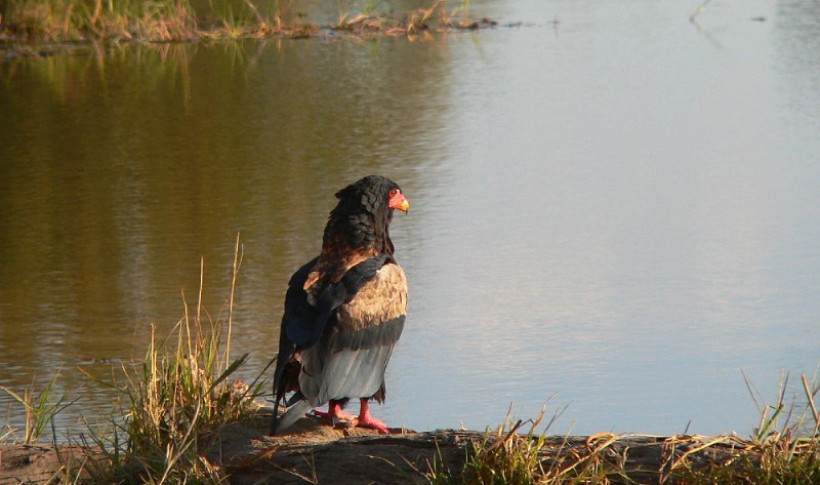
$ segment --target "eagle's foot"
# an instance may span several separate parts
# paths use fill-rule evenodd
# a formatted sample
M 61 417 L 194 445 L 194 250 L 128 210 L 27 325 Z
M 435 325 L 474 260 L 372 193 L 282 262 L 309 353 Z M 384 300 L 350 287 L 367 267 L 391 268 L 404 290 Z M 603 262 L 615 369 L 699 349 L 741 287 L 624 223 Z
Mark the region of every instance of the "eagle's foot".
M 318 417 L 324 419 L 329 420 L 334 426 L 347 427 L 355 426 L 358 418 L 354 415 L 344 411 L 340 403 L 331 401 L 329 404 L 327 412 L 313 410 L 313 414 Z
M 356 426 L 369 428 L 377 430 L 381 434 L 388 434 L 389 430 L 384 422 L 374 417 L 368 413 L 365 415 L 357 417 Z
M 361 399 L 361 410 L 354 426 L 370 428 L 376 430 L 381 434 L 388 434 L 389 430 L 384 422 L 372 416 L 369 410 L 368 401 L 367 399 Z

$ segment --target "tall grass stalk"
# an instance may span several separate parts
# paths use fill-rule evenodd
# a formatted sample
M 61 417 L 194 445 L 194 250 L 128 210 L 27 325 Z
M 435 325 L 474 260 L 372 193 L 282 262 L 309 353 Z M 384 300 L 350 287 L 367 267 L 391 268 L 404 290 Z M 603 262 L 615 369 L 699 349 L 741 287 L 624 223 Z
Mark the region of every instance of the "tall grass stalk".
M 235 296 L 236 281 L 241 265 L 243 253 L 243 248 L 240 244 L 240 237 L 237 233 L 232 271 L 232 275 L 228 309 L 227 337 L 225 341 L 225 356 L 224 361 L 226 362 L 230 361 L 230 357 L 233 323 L 233 312 Z
M 813 382 L 809 383 L 805 375 L 801 375 L 801 380 L 805 394 L 807 397 L 807 404 L 814 422 L 812 426 L 813 426 L 809 436 L 820 437 L 820 413 L 816 404 L 815 401 L 816 396 L 820 393 L 820 386 L 815 378 Z

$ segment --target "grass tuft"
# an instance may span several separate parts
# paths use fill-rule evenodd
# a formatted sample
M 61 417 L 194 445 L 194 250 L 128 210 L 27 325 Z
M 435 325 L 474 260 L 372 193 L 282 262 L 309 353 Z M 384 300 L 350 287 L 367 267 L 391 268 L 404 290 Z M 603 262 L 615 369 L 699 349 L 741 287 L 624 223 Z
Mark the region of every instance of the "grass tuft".
M 46 430 L 49 424 L 53 424 L 53 418 L 65 409 L 75 403 L 78 399 L 69 401 L 65 393 L 54 399 L 53 387 L 56 380 L 56 375 L 46 385 L 42 391 L 35 393 L 34 383 L 25 389 L 21 395 L 6 387 L 0 385 L 1 389 L 25 408 L 25 427 L 21 442 L 27 444 L 37 442 Z M 16 435 L 14 428 L 9 427 L 0 437 L 0 441 L 4 440 Z
M 220 472 L 204 458 L 205 452 L 221 426 L 240 419 L 254 408 L 253 399 L 262 392 L 261 385 L 249 386 L 238 381 L 231 383 L 228 379 L 247 362 L 247 354 L 231 360 L 230 345 L 235 283 L 241 261 L 241 247 L 237 241 L 226 322 L 213 321 L 203 307 L 204 262 L 201 267 L 199 297 L 193 316 L 183 292 L 184 317 L 175 326 L 176 333 L 164 344 L 158 343 L 153 326 L 150 344 L 144 362 L 134 370 L 124 367 L 126 384 L 121 390 L 127 406 L 123 431 L 126 437 L 124 465 L 130 476 L 135 467 L 141 480 L 147 483 L 175 483 L 193 480 L 203 483 L 220 483 L 223 479 Z
M 97 467 L 93 474 L 98 483 L 118 482 L 158 484 L 165 483 L 224 483 L 225 473 L 207 460 L 207 451 L 223 425 L 243 419 L 258 407 L 253 400 L 263 392 L 264 382 L 255 381 L 249 385 L 230 378 L 247 362 L 248 354 L 232 359 L 230 348 L 232 333 L 235 287 L 242 257 L 242 250 L 237 237 L 230 292 L 227 298 L 227 318 L 213 320 L 203 306 L 204 261 L 201 266 L 199 291 L 195 309 L 190 307 L 183 292 L 183 316 L 166 339 L 159 341 L 154 325 L 144 361 L 136 365 L 122 367 L 123 383 L 103 383 L 119 393 L 119 418 L 114 420 L 113 430 L 106 434 L 91 432 L 94 446 L 102 450 L 110 467 Z
M 483 438 L 470 444 L 462 470 L 453 472 L 445 467 L 443 459 L 433 462 L 425 478 L 432 485 L 518 485 L 522 484 L 631 483 L 720 484 L 725 483 L 775 485 L 820 483 L 820 416 L 816 402 L 820 387 L 817 380 L 800 376 L 806 403 L 786 405 L 787 375 L 783 375 L 774 405 L 765 403 L 747 377 L 747 386 L 761 412 L 760 422 L 747 441 L 734 435 L 711 437 L 686 435 L 665 437 L 602 433 L 588 437 L 550 437 L 535 430 L 544 419 L 544 411 L 534 420 L 512 422 L 509 414 L 498 428 L 485 431 Z M 521 432 L 528 423 L 529 430 Z

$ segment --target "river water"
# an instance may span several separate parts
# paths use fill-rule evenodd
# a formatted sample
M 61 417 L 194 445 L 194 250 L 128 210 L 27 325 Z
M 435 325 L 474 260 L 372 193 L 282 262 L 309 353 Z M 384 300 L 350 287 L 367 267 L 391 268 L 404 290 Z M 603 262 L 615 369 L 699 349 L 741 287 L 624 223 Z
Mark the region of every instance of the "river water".
M 351 39 L 334 35 L 304 40 L 121 47 L 0 63 L 0 384 L 21 393 L 32 382 L 40 388 L 57 375 L 56 387 L 80 400 L 57 417 L 58 434 L 81 429 L 80 418 L 106 416 L 112 409 L 110 394 L 83 374 L 110 376 L 111 369 L 144 355 L 153 323 L 164 336 L 197 298 L 201 259 L 205 268 L 204 305 L 215 320 L 225 315 L 236 235 L 244 249 L 234 311 L 233 352 L 251 354 L 242 376 L 253 379 L 275 352 L 286 282 L 290 273 L 317 253 L 334 191 L 368 173 L 385 174 L 401 184 L 413 205 L 409 215 L 395 217 L 391 232 L 412 289 L 408 322 L 387 374 L 388 401 L 375 412 L 389 424 L 424 429 L 498 425 L 513 402 L 514 417 L 533 417 L 545 403 L 550 413 L 566 408 L 551 432 L 587 434 L 602 431 L 660 433 L 750 433 L 759 416 L 742 373 L 772 402 L 783 372 L 792 373 L 787 396 L 800 398 L 799 374 L 814 375 L 820 362 L 820 3 L 791 0 L 710 3 L 694 23 L 688 19 L 700 2 L 470 1 L 471 14 L 499 20 L 497 29 L 404 38 Z M 21 426 L 21 409 L 8 394 L 0 392 L 0 414 L 8 426 Z

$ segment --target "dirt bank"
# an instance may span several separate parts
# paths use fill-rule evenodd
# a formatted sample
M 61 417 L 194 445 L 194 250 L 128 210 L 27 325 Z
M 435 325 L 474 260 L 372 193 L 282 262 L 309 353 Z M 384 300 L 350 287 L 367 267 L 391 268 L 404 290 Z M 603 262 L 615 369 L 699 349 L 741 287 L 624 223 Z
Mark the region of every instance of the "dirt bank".
M 230 474 L 229 483 L 236 485 L 265 483 L 302 484 L 307 483 L 390 484 L 427 483 L 425 475 L 435 461 L 439 470 L 446 468 L 454 472 L 461 470 L 470 443 L 483 440 L 484 432 L 445 430 L 426 432 L 395 430 L 396 434 L 379 435 L 373 431 L 360 429 L 334 429 L 314 418 L 306 418 L 287 436 L 267 437 L 268 416 L 261 415 L 251 421 L 225 426 L 208 453 L 209 462 L 220 466 Z M 582 457 L 594 452 L 603 465 L 640 483 L 658 483 L 671 468 L 683 464 L 693 467 L 724 466 L 748 451 L 741 440 L 730 437 L 688 437 L 616 436 L 606 433 L 590 437 L 552 437 L 542 451 L 542 458 L 548 460 L 561 451 L 562 455 Z M 54 483 L 54 477 L 85 462 L 87 467 L 99 456 L 78 447 L 57 447 L 44 445 L 0 445 L 0 485 L 27 483 Z

